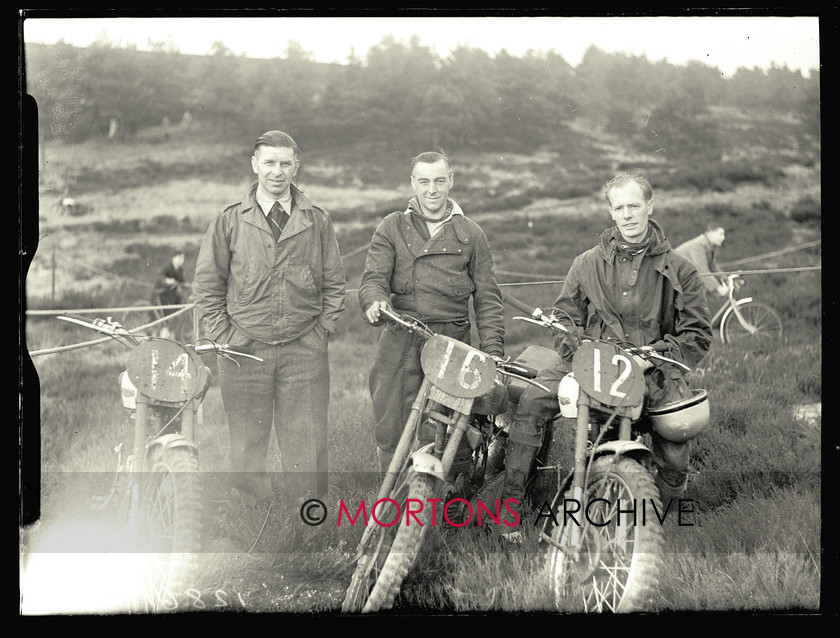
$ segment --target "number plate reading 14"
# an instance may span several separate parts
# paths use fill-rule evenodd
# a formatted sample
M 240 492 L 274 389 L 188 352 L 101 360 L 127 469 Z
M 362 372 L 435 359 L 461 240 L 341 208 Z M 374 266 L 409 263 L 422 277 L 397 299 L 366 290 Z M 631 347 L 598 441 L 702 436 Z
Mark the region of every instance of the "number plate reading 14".
M 642 401 L 644 394 L 644 380 L 642 371 L 629 354 L 620 348 L 612 344 L 588 341 L 582 343 L 573 358 L 573 369 L 575 378 L 583 391 L 601 403 L 611 406 L 636 406 Z

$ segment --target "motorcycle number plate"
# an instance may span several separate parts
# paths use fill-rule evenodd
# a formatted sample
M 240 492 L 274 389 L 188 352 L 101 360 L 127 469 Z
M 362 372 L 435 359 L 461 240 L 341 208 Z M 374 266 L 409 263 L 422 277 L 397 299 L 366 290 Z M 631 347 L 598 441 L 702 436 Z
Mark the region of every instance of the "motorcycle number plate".
M 492 388 L 496 374 L 496 366 L 492 358 L 462 342 L 440 335 L 435 335 L 426 343 L 421 354 L 421 365 L 425 374 L 435 386 L 457 397 L 472 398 L 483 395 Z
M 201 362 L 179 344 L 173 341 L 164 339 L 150 339 L 143 342 L 129 354 L 127 369 L 128 376 L 139 392 L 153 399 L 171 402 L 185 401 L 193 397 L 202 389 L 204 381 Z
M 643 374 L 640 368 L 629 354 L 614 344 L 592 341 L 585 341 L 580 346 L 573 357 L 573 368 L 574 376 L 582 391 L 600 403 L 610 406 L 632 406 L 640 404 L 643 399 L 645 386 Z

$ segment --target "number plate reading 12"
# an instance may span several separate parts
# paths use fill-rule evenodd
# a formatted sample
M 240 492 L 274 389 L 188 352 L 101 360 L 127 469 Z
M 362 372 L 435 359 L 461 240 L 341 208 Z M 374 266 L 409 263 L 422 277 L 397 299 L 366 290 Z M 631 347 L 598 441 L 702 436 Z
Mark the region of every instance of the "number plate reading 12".
M 496 373 L 495 362 L 488 356 L 459 341 L 440 335 L 435 335 L 426 343 L 421 354 L 421 364 L 424 372 L 434 385 L 457 397 L 470 398 L 481 396 L 492 388 Z
M 573 358 L 573 369 L 575 378 L 583 391 L 599 402 L 611 406 L 636 406 L 642 401 L 644 394 L 644 380 L 642 371 L 629 354 L 620 348 L 612 344 L 588 341 L 582 343 Z

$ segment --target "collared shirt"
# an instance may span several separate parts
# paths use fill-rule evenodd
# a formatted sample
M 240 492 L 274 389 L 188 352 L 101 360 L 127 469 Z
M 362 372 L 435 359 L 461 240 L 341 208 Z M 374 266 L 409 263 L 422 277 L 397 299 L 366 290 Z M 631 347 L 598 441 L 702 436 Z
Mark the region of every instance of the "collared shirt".
M 293 202 L 290 190 L 287 194 L 287 199 L 283 200 L 276 200 L 272 198 L 265 198 L 259 186 L 256 191 L 256 199 L 266 217 L 268 216 L 275 202 L 278 202 L 282 207 L 287 216 L 291 215 L 292 202 Z

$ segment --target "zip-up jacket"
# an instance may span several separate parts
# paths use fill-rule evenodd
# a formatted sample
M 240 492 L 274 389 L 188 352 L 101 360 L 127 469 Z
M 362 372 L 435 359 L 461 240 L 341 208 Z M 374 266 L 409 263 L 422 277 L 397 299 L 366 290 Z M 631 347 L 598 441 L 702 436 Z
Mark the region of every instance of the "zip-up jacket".
M 279 240 L 275 242 L 266 217 L 255 198 L 255 183 L 243 199 L 225 208 L 212 223 L 205 234 L 197 260 L 192 294 L 211 339 L 220 343 L 245 344 L 252 340 L 273 344 L 291 342 L 311 330 L 318 323 L 329 335 L 334 332 L 337 319 L 343 311 L 346 285 L 344 269 L 330 216 L 325 210 L 313 205 L 301 191 L 292 185 L 293 204 L 290 217 Z

